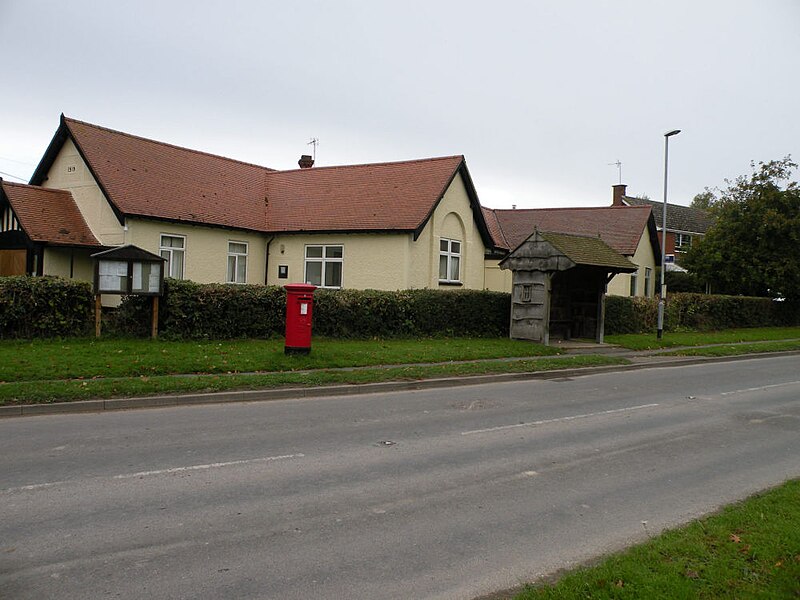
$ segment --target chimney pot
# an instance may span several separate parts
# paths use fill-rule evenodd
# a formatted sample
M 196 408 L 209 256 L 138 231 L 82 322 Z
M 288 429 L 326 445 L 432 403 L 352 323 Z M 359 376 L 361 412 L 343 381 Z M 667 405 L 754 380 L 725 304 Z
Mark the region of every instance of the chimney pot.
M 623 206 L 623 199 L 626 194 L 626 184 L 617 184 L 612 186 L 613 190 L 612 202 L 612 206 Z
M 299 158 L 298 164 L 301 169 L 305 169 L 313 167 L 314 161 L 311 155 L 301 155 L 300 160 Z

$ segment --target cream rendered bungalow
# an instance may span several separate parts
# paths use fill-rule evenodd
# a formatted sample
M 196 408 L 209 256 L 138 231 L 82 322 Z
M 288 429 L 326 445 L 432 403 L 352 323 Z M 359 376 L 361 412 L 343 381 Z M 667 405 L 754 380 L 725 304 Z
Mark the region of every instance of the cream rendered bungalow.
M 130 243 L 166 258 L 166 276 L 204 282 L 279 284 L 305 282 L 328 288 L 395 289 L 455 287 L 484 289 L 484 255 L 496 249 L 463 156 L 337 167 L 311 167 L 309 157 L 302 157 L 299 169 L 280 171 L 154 141 L 61 116 L 59 127 L 32 178 L 29 193 L 15 195 L 22 199 L 4 203 L 9 216 L 9 231 L 16 227 L 17 234 L 0 231 L 0 249 L 10 257 L 4 275 L 12 268 L 11 251 L 17 252 L 13 268 L 29 273 L 89 278 L 91 251 Z M 82 220 L 85 227 L 80 253 L 62 246 L 35 247 L 30 231 L 35 223 L 26 216 L 34 210 L 46 213 L 53 197 L 68 208 L 74 220 Z
M 639 265 L 638 273 L 616 275 L 609 287 L 609 294 L 652 295 L 655 260 L 660 254 L 650 207 L 619 207 L 576 209 L 500 210 L 482 209 L 463 156 L 347 166 L 314 167 L 310 157 L 301 157 L 299 169 L 279 171 L 108 129 L 62 116 L 56 132 L 28 186 L 4 183 L 0 197 L 0 275 L 28 273 L 92 279 L 91 253 L 129 243 L 166 258 L 166 276 L 205 283 L 258 284 L 312 283 L 321 287 L 368 289 L 455 288 L 511 291 L 511 274 L 498 268 L 499 261 L 535 231 L 600 236 L 610 247 Z

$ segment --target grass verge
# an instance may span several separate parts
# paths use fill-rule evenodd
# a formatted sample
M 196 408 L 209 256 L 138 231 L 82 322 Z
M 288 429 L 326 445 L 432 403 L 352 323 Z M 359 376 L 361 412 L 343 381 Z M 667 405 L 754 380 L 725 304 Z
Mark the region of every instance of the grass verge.
M 580 569 L 563 577 L 555 584 L 529 587 L 514 600 L 567 599 L 719 598 L 800 598 L 800 480 L 794 480 L 782 486 L 729 507 L 717 514 L 697 521 L 683 528 L 667 532 L 646 543 L 614 556 L 593 567 Z
M 671 356 L 700 356 L 721 357 L 745 354 L 774 352 L 800 350 L 800 340 L 782 341 L 729 345 L 723 345 L 711 347 L 687 348 L 664 353 L 664 355 Z
M 551 357 L 544 358 L 436 365 L 419 365 L 379 368 L 361 368 L 353 370 L 323 370 L 245 374 L 229 374 L 186 376 L 148 376 L 109 379 L 97 378 L 84 380 L 15 382 L 0 384 L 0 405 L 46 403 L 106 398 L 143 396 L 165 394 L 226 391 L 230 390 L 345 384 L 356 384 L 504 373 L 532 372 L 581 367 L 627 364 L 625 359 L 589 355 L 585 356 Z
M 697 346 L 709 344 L 719 344 L 800 339 L 800 327 L 779 327 L 774 328 L 745 328 L 706 332 L 665 332 L 661 340 L 657 340 L 655 333 L 609 335 L 605 336 L 605 342 L 612 344 L 616 344 L 632 350 L 643 350 L 684 346 Z
M 157 341 L 130 339 L 95 340 L 89 339 L 6 341 L 0 342 L 0 382 L 12 382 L 104 377 L 129 377 L 183 374 L 247 373 L 261 371 L 285 371 L 415 363 L 427 363 L 511 357 L 516 358 L 556 355 L 556 349 L 518 340 L 473 338 L 393 340 L 335 340 L 314 338 L 311 355 L 284 355 L 284 339 L 219 341 Z

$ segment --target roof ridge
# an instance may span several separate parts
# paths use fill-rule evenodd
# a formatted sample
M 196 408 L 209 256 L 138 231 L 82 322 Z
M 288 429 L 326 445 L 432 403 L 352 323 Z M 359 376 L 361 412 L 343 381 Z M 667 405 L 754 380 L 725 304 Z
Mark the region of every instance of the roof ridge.
M 157 144 L 163 146 L 209 157 L 216 158 L 232 162 L 265 170 L 269 172 L 275 172 L 276 170 L 265 166 L 208 152 L 157 140 L 117 130 L 80 120 L 64 116 L 65 122 L 69 122 L 87 126 L 110 133 L 138 140 Z
M 17 182 L 13 182 L 2 179 L 2 184 L 17 187 L 32 188 L 37 190 L 55 193 L 63 193 L 72 194 L 69 190 L 58 188 L 46 188 L 41 186 L 30 184 Z
M 554 230 L 539 230 L 540 233 L 545 234 L 550 234 L 571 237 L 575 237 L 593 239 L 601 239 L 602 241 L 602 236 L 598 234 L 594 235 L 583 233 L 578 233 L 562 232 Z
M 344 169 L 382 166 L 429 162 L 457 159 L 464 160 L 464 155 L 451 155 L 446 156 L 390 161 L 385 161 L 373 163 L 362 163 L 352 164 L 323 166 L 308 168 L 299 168 L 280 170 L 274 170 L 270 169 L 268 174 L 299 172 L 314 172 L 322 170 Z
M 595 210 L 618 209 L 622 208 L 625 209 L 634 208 L 638 209 L 645 208 L 651 208 L 644 206 L 603 206 L 581 207 L 560 207 L 538 208 L 495 209 L 490 209 L 497 212 L 499 211 L 506 212 L 522 212 L 545 211 L 563 211 L 586 210 Z

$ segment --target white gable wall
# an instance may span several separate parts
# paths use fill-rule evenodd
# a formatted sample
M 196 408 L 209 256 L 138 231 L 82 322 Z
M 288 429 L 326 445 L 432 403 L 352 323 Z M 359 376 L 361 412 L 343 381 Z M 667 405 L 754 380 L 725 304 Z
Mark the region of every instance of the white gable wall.
M 466 289 L 484 289 L 484 263 L 485 247 L 474 218 L 468 195 L 462 178 L 459 173 L 451 183 L 430 219 L 416 241 L 412 243 L 408 268 L 408 288 L 436 288 L 446 289 L 452 286 L 439 284 L 439 246 L 441 238 L 455 239 L 462 242 L 460 273 L 462 287 Z
M 42 183 L 42 187 L 68 190 L 72 193 L 77 205 L 93 234 L 104 245 L 120 245 L 124 243 L 124 230 L 88 167 L 81 157 L 75 144 L 68 138 L 62 147 L 47 174 L 46 180 Z

